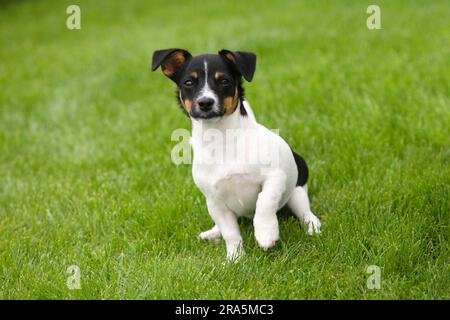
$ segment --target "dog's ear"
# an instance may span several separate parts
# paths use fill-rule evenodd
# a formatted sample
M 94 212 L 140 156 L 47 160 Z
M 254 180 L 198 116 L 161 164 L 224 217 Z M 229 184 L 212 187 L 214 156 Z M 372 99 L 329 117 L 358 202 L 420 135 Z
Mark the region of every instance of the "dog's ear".
M 185 63 L 192 57 L 190 53 L 183 49 L 177 49 L 174 48 L 170 49 L 158 50 L 153 53 L 152 64 L 152 71 L 155 71 L 160 65 L 164 74 L 171 79 L 174 80 L 177 74 Z
M 240 72 L 244 79 L 250 82 L 253 78 L 256 67 L 256 56 L 253 52 L 231 51 L 225 49 L 223 49 L 218 53 L 235 65 L 236 69 Z

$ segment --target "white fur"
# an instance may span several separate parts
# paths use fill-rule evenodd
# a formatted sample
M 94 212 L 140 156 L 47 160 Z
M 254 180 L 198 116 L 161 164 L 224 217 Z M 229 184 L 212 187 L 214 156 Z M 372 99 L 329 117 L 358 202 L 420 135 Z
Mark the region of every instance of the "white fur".
M 250 105 L 244 100 L 244 107 L 247 112 L 247 116 L 241 116 L 238 107 L 235 112 L 229 115 L 209 120 L 199 120 L 192 118 L 192 137 L 191 142 L 194 154 L 192 171 L 194 182 L 205 196 L 209 213 L 216 224 L 212 229 L 201 233 L 199 238 L 209 240 L 217 240 L 221 235 L 225 240 L 228 259 L 233 260 L 239 258 L 244 252 L 237 218 L 241 216 L 253 217 L 256 240 L 262 249 L 266 250 L 273 246 L 279 238 L 279 229 L 276 212 L 287 203 L 299 219 L 308 226 L 308 234 L 320 233 L 320 222 L 310 209 L 306 187 L 296 187 L 297 175 L 297 168 L 290 147 L 280 136 L 257 123 Z M 242 130 L 238 136 L 236 143 L 247 143 L 245 151 L 222 163 L 208 163 L 203 160 L 211 156 L 211 143 L 217 149 L 226 150 L 226 142 L 222 140 L 212 141 L 204 141 L 204 135 L 210 128 L 226 135 L 226 130 L 235 129 Z M 269 162 L 259 163 L 248 163 L 246 155 L 262 150 Z M 207 64 L 204 71 L 207 72 Z M 258 138 L 256 142 L 254 136 Z
M 200 91 L 197 98 L 194 100 L 198 100 L 202 98 L 210 98 L 214 100 L 213 111 L 218 111 L 218 98 L 214 91 L 209 87 L 208 82 L 208 65 L 206 61 L 204 61 L 205 82 L 205 83 L 203 87 Z

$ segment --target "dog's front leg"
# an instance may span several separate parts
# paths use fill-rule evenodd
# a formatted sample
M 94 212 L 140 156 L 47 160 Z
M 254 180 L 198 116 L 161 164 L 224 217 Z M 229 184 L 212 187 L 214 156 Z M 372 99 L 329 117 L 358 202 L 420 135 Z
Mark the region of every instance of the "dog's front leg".
M 256 239 L 260 247 L 264 250 L 266 250 L 274 246 L 279 237 L 279 227 L 276 213 L 283 193 L 285 189 L 286 176 L 282 173 L 277 173 L 267 178 L 263 184 L 262 189 L 258 196 L 253 224 L 254 224 L 255 234 Z
M 235 260 L 242 256 L 244 253 L 242 244 L 242 240 L 236 215 L 226 207 L 227 206 L 220 201 L 211 199 L 207 199 L 207 205 L 209 213 L 212 218 L 218 227 L 222 236 L 225 241 L 227 250 L 227 258 L 230 260 Z

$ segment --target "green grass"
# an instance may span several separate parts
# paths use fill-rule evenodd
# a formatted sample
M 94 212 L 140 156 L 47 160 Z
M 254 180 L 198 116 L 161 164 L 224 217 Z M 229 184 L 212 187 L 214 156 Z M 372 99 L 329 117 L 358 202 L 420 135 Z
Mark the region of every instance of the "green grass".
M 82 30 L 68 31 L 65 26 L 67 1 L 11 1 L 0 4 L 0 299 L 230 298 L 319 299 L 325 298 L 448 299 L 450 291 L 449 247 L 450 195 L 450 18 L 448 1 L 377 1 L 382 11 L 382 30 L 369 31 L 366 27 L 367 3 L 359 1 L 207 1 L 76 1 L 81 7 Z M 281 239 L 275 248 L 265 254 L 257 246 L 250 221 L 240 223 L 247 255 L 240 263 L 224 265 L 225 246 L 197 241 L 198 233 L 212 226 L 202 194 L 195 188 L 188 165 L 176 166 L 170 160 L 172 130 L 191 126 L 177 106 L 173 93 L 174 85 L 159 72 L 149 73 L 152 51 L 169 47 L 182 47 L 196 54 L 227 48 L 254 51 L 259 56 L 255 80 L 246 86 L 247 96 L 260 122 L 269 128 L 280 128 L 280 134 L 307 159 L 311 170 L 309 187 L 313 210 L 322 219 L 323 235 L 310 239 L 293 216 L 280 216 Z M 68 290 L 66 269 L 72 264 L 81 267 L 81 290 Z M 370 290 L 366 287 L 368 265 L 381 267 L 381 290 Z

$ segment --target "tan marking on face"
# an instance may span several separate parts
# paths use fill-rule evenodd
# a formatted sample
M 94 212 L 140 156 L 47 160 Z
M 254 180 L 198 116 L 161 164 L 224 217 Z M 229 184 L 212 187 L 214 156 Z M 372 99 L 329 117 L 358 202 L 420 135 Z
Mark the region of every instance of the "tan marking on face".
M 191 111 L 193 102 L 191 102 L 193 101 L 189 99 L 185 99 L 184 102 L 184 107 L 186 111 L 187 112 L 189 113 Z
M 188 113 L 191 111 L 192 107 L 193 101 L 189 99 L 184 99 L 184 101 L 181 95 L 181 93 L 180 91 L 179 97 L 185 111 Z
M 222 76 L 225 74 L 221 72 L 216 72 L 214 78 L 215 76 L 216 81 L 217 80 Z
M 186 59 L 184 56 L 183 52 L 179 51 L 176 51 L 170 55 L 162 65 L 162 69 L 164 74 L 169 77 L 172 77 L 179 68 L 182 64 L 183 65 Z
M 238 93 L 237 88 L 236 88 L 234 97 L 231 96 L 224 98 L 224 102 L 225 114 L 226 115 L 232 114 L 235 110 L 237 106 L 238 97 Z
M 190 74 L 192 78 L 197 79 L 198 77 L 198 73 L 197 72 L 193 72 Z
M 236 62 L 235 59 L 235 57 L 230 53 L 226 53 L 225 56 L 230 60 L 234 62 Z

